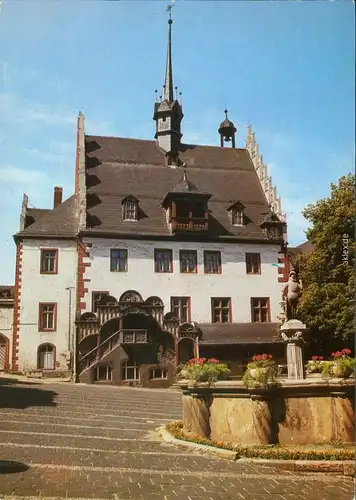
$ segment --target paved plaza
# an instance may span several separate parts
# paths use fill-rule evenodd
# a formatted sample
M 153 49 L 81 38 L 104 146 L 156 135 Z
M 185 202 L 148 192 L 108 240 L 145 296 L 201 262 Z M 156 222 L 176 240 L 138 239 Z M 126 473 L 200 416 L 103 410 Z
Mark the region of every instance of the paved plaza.
M 353 482 L 347 478 L 323 475 L 299 475 L 265 466 L 237 463 L 224 459 L 208 458 L 188 449 L 162 443 L 153 429 L 170 420 L 181 418 L 181 398 L 179 392 L 171 390 L 158 390 L 96 386 L 72 385 L 68 383 L 46 384 L 18 383 L 6 379 L 0 383 L 0 500 L 40 497 L 44 500 L 60 498 L 130 500 L 239 500 L 304 500 L 353 500 Z

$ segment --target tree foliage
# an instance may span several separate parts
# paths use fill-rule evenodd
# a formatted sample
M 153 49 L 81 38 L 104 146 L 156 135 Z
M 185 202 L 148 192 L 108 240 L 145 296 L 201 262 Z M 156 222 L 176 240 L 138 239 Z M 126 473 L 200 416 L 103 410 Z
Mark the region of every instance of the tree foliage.
M 349 339 L 354 335 L 354 321 L 355 275 L 354 268 L 355 244 L 355 175 L 350 174 L 340 178 L 337 184 L 332 184 L 330 196 L 306 207 L 303 212 L 304 217 L 312 224 L 305 234 L 314 247 L 310 254 L 300 254 L 295 263 L 303 283 L 303 292 L 298 309 L 299 318 L 313 330 L 327 335 Z

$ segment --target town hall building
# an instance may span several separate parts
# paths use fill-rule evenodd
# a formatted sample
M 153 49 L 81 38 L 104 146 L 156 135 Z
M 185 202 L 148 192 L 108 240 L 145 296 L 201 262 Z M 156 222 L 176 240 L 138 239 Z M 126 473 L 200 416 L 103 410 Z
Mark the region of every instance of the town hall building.
M 62 201 L 62 189 L 55 186 L 53 209 L 29 209 L 27 195 L 23 198 L 20 229 L 16 236 L 16 278 L 15 282 L 12 350 L 8 365 L 13 372 L 40 371 L 44 376 L 72 372 L 75 380 L 90 383 L 108 383 L 162 387 L 172 383 L 179 365 L 196 356 L 213 356 L 227 362 L 233 374 L 238 374 L 251 355 L 260 352 L 271 352 L 283 359 L 283 345 L 275 341 L 282 286 L 288 275 L 286 260 L 286 219 L 278 196 L 258 149 L 252 127 L 248 127 L 245 148 L 236 148 L 236 126 L 227 116 L 217 129 L 217 146 L 186 144 L 183 140 L 183 108 L 174 89 L 172 63 L 172 20 L 169 19 L 168 47 L 163 95 L 154 105 L 155 136 L 150 140 L 86 135 L 84 114 L 78 116 L 74 195 Z

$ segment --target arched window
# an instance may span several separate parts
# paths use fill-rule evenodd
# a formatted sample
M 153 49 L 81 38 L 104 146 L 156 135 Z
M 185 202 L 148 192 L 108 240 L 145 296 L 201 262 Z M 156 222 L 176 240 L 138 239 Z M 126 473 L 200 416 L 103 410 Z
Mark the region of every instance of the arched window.
M 38 347 L 38 369 L 49 370 L 54 370 L 55 368 L 55 346 L 51 344 L 42 344 L 42 345 Z
M 125 197 L 122 201 L 122 216 L 123 220 L 130 221 L 134 221 L 138 220 L 138 212 L 139 200 L 133 196 L 132 195 Z

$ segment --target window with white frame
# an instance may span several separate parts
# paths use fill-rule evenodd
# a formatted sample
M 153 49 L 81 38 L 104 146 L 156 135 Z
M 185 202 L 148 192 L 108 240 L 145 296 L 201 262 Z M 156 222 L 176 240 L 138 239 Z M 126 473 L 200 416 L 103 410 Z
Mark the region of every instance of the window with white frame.
M 244 214 L 243 209 L 239 208 L 233 208 L 232 211 L 232 224 L 235 226 L 243 226 L 244 224 Z
M 99 381 L 111 381 L 112 379 L 112 369 L 110 366 L 106 365 L 102 366 L 98 366 L 96 372 L 96 380 Z
M 155 367 L 157 368 L 152 368 L 149 373 L 149 378 L 150 380 L 159 379 L 167 379 L 168 377 L 168 370 L 165 368 L 159 368 Z
M 138 203 L 136 199 L 126 199 L 123 204 L 123 219 L 129 221 L 134 221 L 138 220 Z
M 55 368 L 55 349 L 53 345 L 51 344 L 44 344 L 38 347 L 38 367 L 39 369 L 48 370 L 54 370 Z
M 139 365 L 135 363 L 130 363 L 124 362 L 122 366 L 122 380 L 140 380 Z

